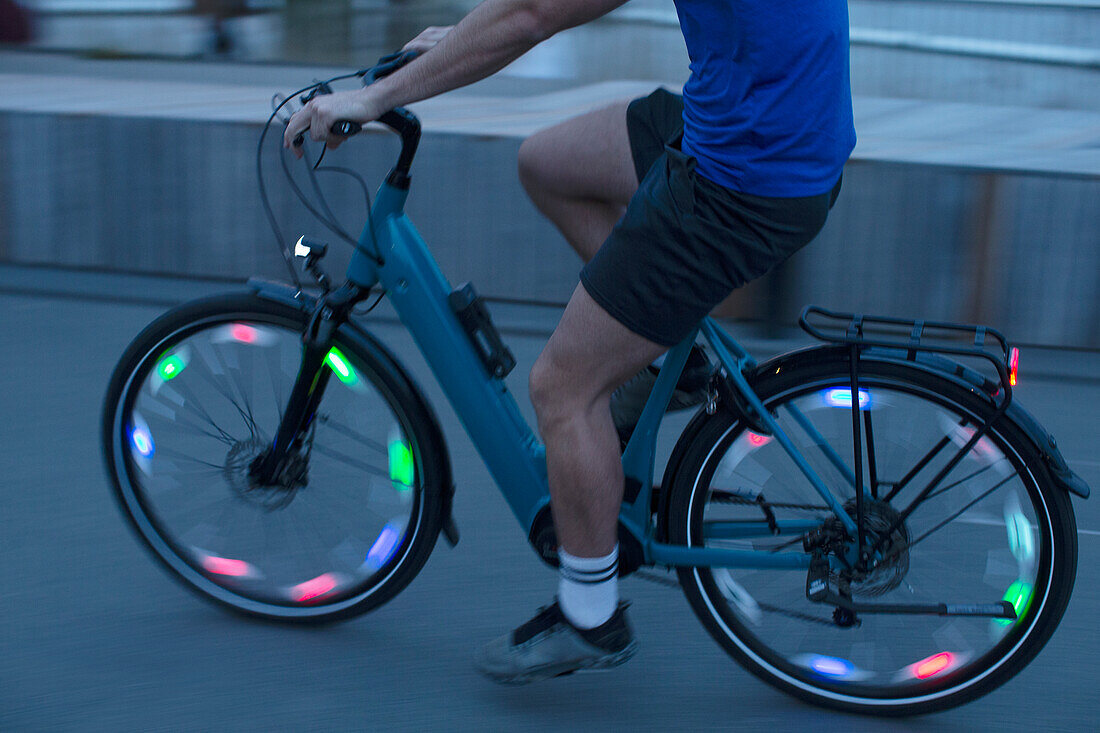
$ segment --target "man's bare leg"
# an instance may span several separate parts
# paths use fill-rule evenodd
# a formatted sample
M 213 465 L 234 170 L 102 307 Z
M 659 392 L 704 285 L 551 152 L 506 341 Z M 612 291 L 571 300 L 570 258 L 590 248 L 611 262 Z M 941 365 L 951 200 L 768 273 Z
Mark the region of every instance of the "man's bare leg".
M 521 181 L 530 198 L 544 215 L 556 226 L 584 262 L 589 261 L 610 233 L 638 186 L 630 149 L 626 120 L 628 101 L 624 100 L 545 129 L 524 141 L 519 152 L 519 173 Z
M 569 553 L 585 558 L 609 554 L 617 543 L 617 522 L 623 491 L 623 476 L 618 439 L 609 413 L 609 397 L 616 388 L 665 351 L 665 347 L 638 336 L 610 316 L 578 285 L 558 326 L 532 370 L 529 388 L 546 450 L 554 520 L 560 545 Z
M 531 395 L 546 448 L 552 507 L 562 563 L 558 602 L 541 610 L 534 619 L 481 648 L 475 658 L 477 668 L 492 679 L 513 684 L 551 677 L 581 669 L 602 669 L 620 665 L 633 656 L 636 646 L 622 606 L 617 603 L 617 523 L 624 488 L 618 440 L 609 409 L 611 392 L 666 349 L 631 332 L 605 312 L 582 287 L 578 285 L 559 324 L 531 372 Z M 626 101 L 545 130 L 523 143 L 519 174 L 535 205 L 560 229 L 583 260 L 588 261 L 605 241 L 638 186 L 626 131 Z

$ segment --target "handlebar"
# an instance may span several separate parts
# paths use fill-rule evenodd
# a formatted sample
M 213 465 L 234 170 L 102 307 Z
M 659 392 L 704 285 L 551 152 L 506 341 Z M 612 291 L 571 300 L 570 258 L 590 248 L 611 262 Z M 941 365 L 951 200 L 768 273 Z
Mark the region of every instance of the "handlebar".
M 363 86 L 367 86 L 393 73 L 420 55 L 420 51 L 408 50 L 398 52 L 381 57 L 374 66 L 360 71 L 355 75 L 363 79 Z M 332 125 L 330 133 L 343 137 L 351 137 L 362 131 L 362 124 L 351 120 L 339 120 Z M 408 120 L 403 119 L 412 116 L 405 109 L 393 110 L 400 113 L 401 120 L 392 117 L 392 112 L 381 117 L 378 121 L 390 127 L 404 137 L 403 130 Z M 318 95 L 331 94 L 332 90 L 327 83 L 322 82 L 301 99 L 304 105 Z M 305 130 L 293 140 L 294 147 L 300 147 L 304 142 Z M 387 117 L 398 126 L 386 121 Z

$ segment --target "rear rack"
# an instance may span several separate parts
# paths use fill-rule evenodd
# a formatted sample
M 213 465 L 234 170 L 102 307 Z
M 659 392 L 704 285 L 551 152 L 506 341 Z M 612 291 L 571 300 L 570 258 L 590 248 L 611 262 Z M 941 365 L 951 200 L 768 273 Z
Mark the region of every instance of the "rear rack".
M 970 435 L 954 456 L 900 513 L 889 529 L 869 548 L 871 553 L 882 551 L 885 541 L 942 482 L 958 463 L 991 429 L 1007 410 L 1011 402 L 1010 360 L 1015 352 L 1001 333 L 985 326 L 969 325 L 833 312 L 817 306 L 807 306 L 800 315 L 799 324 L 807 333 L 824 342 L 846 345 L 850 356 L 850 396 L 859 394 L 859 371 L 860 353 L 865 349 L 881 348 L 901 351 L 907 360 L 916 362 L 920 353 L 934 352 L 921 362 L 941 371 L 965 378 L 968 368 L 937 355 L 948 354 L 988 361 L 997 372 L 1000 387 L 980 374 L 982 383 L 986 383 L 995 410 Z M 870 412 L 861 418 L 860 400 L 854 396 L 851 400 L 854 443 L 854 476 L 861 485 L 863 453 L 862 422 L 866 422 L 870 441 Z M 858 488 L 855 493 L 857 522 L 857 548 L 864 548 L 866 528 L 862 520 L 864 492 Z M 871 498 L 878 499 L 877 494 L 872 487 Z M 890 501 L 893 492 L 884 499 Z
M 997 373 L 1005 407 L 1011 400 L 1010 363 L 1013 350 L 1004 336 L 995 329 L 984 326 L 836 312 L 812 305 L 803 308 L 798 324 L 809 334 L 822 342 L 850 345 L 858 348 L 877 347 L 904 350 L 908 360 L 915 360 L 918 352 L 930 352 L 976 358 L 990 362 Z

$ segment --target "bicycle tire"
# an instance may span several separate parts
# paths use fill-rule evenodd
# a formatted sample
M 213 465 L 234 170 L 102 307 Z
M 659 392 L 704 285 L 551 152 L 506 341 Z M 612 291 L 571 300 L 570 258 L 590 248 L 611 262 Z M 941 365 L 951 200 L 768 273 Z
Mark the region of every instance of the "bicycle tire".
M 340 327 L 333 342 L 343 368 L 356 378 L 354 393 L 334 377 L 317 412 L 302 487 L 280 495 L 243 486 L 249 452 L 273 434 L 294 374 L 308 311 L 244 292 L 187 303 L 162 315 L 134 339 L 116 366 L 107 390 L 102 419 L 103 455 L 116 500 L 140 541 L 172 575 L 201 597 L 243 615 L 281 622 L 315 624 L 353 617 L 375 608 L 397 595 L 420 571 L 435 545 L 449 501 L 449 467 L 437 422 L 416 386 L 384 347 L 360 330 Z M 386 465 L 374 466 L 333 448 L 323 454 L 316 433 L 362 448 L 379 442 L 329 417 L 341 409 L 335 400 L 354 394 L 359 405 L 373 404 L 381 418 L 364 423 L 369 427 L 390 419 L 389 484 L 397 498 L 386 495 Z M 185 540 L 183 529 L 201 496 L 221 512 L 217 522 L 205 515 L 198 526 L 213 539 Z M 378 531 L 371 516 L 390 506 L 400 507 L 400 516 Z M 204 549 L 215 542 L 239 548 L 260 546 L 265 549 L 244 556 Z M 353 470 L 364 474 L 347 489 L 315 480 L 342 476 Z M 240 530 L 246 520 L 256 527 L 247 541 L 218 526 L 219 521 Z M 300 569 L 306 575 L 299 584 L 278 579 Z M 219 417 L 236 409 L 245 428 Z M 300 532 L 291 542 L 276 543 L 278 533 Z M 259 394 L 270 387 L 266 422 Z M 191 492 L 179 499 L 171 482 L 179 483 Z M 233 441 L 221 466 L 216 451 Z M 309 536 L 299 520 L 314 514 Z M 200 390 L 212 386 L 205 404 Z
M 973 506 L 986 510 L 988 501 L 1010 503 L 1010 497 L 1025 493 L 1033 509 L 1003 510 L 1012 559 L 1025 555 L 1021 533 L 1013 546 L 1012 532 L 1027 533 L 1034 571 L 1032 587 L 1011 585 L 1005 595 L 1020 615 L 1014 622 L 907 616 L 904 627 L 887 635 L 887 616 L 862 615 L 861 626 L 842 629 L 805 600 L 805 572 L 791 573 L 781 581 L 792 599 L 789 608 L 775 607 L 745 588 L 751 574 L 733 581 L 732 569 L 678 568 L 679 580 L 692 609 L 714 639 L 741 665 L 769 684 L 812 704 L 858 713 L 893 716 L 922 714 L 963 704 L 1001 686 L 1035 657 L 1052 635 L 1067 606 L 1075 578 L 1077 555 L 1076 523 L 1067 494 L 1052 481 L 1040 453 L 1019 427 L 1005 417 L 964 458 L 979 449 L 1000 451 L 982 459 L 1004 474 L 1007 461 L 1015 474 Z M 723 410 L 711 416 L 700 413 L 684 432 L 679 458 L 670 464 L 667 536 L 675 544 L 702 545 L 708 501 L 730 501 L 714 475 L 740 439 L 766 446 L 772 459 L 748 454 L 756 464 L 775 463 L 780 447 L 753 433 L 731 413 Z M 954 415 L 972 426 L 990 416 L 994 409 L 988 396 L 928 370 L 903 363 L 868 358 L 860 361 L 860 407 L 874 414 L 880 393 L 898 404 L 929 405 L 927 409 Z M 787 412 L 785 405 L 848 389 L 848 404 L 837 415 L 852 429 L 849 361 L 845 349 L 812 349 L 760 368 L 751 385 L 773 414 Z M 868 631 L 901 648 L 926 643 L 918 637 L 933 626 L 930 618 L 944 624 L 934 634 L 969 642 L 981 635 L 976 625 L 987 622 L 991 648 L 975 650 L 972 657 L 945 650 L 925 659 L 913 655 L 911 664 L 879 667 L 853 663 L 852 658 L 815 652 L 820 641 L 852 633 L 850 640 L 835 642 L 838 647 L 857 651 L 866 658 L 890 657 L 891 649 L 866 648 Z M 993 560 L 1006 558 L 1002 548 L 987 550 L 985 578 L 977 574 L 981 558 L 960 541 L 955 563 L 937 571 L 946 587 L 950 572 L 973 572 L 971 588 L 984 581 L 994 585 Z M 907 534 L 906 569 L 893 593 L 902 593 L 918 561 L 933 569 L 939 549 L 927 550 L 928 560 L 913 550 L 919 539 Z M 996 540 L 996 515 L 992 520 L 972 515 L 967 532 Z M 764 633 L 802 623 L 808 641 L 790 642 L 793 633 L 762 640 Z M 781 491 L 760 474 L 762 493 Z M 995 570 L 1025 578 L 1020 559 L 1017 568 Z M 956 484 L 975 494 L 974 479 Z M 850 466 L 855 442 L 850 432 L 847 460 Z M 808 513 L 808 509 L 777 508 L 773 512 Z M 763 594 L 774 593 L 763 581 L 754 581 Z M 941 492 L 945 504 L 956 487 Z M 744 471 L 756 470 L 741 457 Z M 971 509 L 944 524 L 948 528 Z M 817 460 L 821 473 L 828 472 L 823 460 Z M 1017 520 L 1033 510 L 1035 519 Z M 961 598 L 940 598 L 948 603 L 965 601 Z M 894 616 L 889 625 L 900 627 Z M 739 491 L 749 484 L 741 479 Z

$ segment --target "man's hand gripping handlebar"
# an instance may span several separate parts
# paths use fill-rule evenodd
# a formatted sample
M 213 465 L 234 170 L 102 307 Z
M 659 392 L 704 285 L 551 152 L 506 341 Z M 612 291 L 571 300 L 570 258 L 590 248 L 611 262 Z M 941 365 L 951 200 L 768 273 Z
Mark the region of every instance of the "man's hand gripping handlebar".
M 337 148 L 348 138 L 360 132 L 364 124 L 375 120 L 390 110 L 381 108 L 375 95 L 371 95 L 369 87 L 372 83 L 404 66 L 420 54 L 419 50 L 406 50 L 380 58 L 376 66 L 360 71 L 358 76 L 363 79 L 364 89 L 334 93 L 327 83 L 320 83 L 300 99 L 302 106 L 288 121 L 284 135 L 284 148 L 292 150 L 296 158 L 302 158 L 302 147 L 307 131 L 312 141 L 325 143 L 330 148 Z

